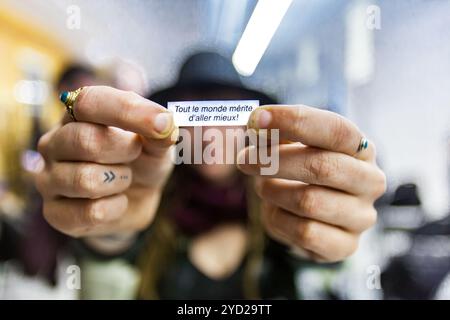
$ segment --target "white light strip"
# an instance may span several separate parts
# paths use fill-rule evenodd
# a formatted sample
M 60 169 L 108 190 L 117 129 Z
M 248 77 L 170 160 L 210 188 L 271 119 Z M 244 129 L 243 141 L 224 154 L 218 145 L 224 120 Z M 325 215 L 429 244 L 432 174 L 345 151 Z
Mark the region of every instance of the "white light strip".
M 293 0 L 259 0 L 253 12 L 233 55 L 232 60 L 237 71 L 244 76 L 249 76 L 253 74 L 279 25 Z

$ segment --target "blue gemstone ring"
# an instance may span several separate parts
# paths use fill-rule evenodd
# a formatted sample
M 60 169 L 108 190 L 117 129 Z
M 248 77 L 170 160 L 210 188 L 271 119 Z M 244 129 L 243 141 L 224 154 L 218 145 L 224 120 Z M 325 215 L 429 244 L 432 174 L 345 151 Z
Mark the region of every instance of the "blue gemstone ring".
M 75 116 L 73 107 L 76 100 L 79 94 L 84 87 L 82 87 L 74 91 L 65 91 L 60 94 L 59 98 L 60 100 L 66 107 L 67 112 L 73 121 L 77 121 Z
M 359 144 L 357 149 L 357 153 L 358 153 L 368 148 L 369 144 L 367 139 L 363 137 L 362 137 Z

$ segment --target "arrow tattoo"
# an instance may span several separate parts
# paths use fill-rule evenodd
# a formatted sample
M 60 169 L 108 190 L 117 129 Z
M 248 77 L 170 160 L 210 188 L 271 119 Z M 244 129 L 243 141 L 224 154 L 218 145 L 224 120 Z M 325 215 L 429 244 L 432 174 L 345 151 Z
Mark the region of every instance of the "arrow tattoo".
M 104 183 L 108 183 L 112 182 L 115 178 L 115 174 L 111 171 L 107 172 L 104 172 L 105 180 L 104 178 Z

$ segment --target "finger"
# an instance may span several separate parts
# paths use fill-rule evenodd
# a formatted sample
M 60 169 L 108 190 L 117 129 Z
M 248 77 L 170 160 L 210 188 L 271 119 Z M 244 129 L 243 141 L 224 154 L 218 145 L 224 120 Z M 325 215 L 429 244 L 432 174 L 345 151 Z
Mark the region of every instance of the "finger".
M 374 165 L 344 154 L 310 147 L 306 147 L 296 144 L 287 144 L 283 145 L 275 146 L 270 147 L 270 152 L 273 162 L 278 158 L 273 156 L 275 151 L 279 153 L 278 170 L 270 177 L 300 181 L 306 183 L 326 186 L 358 195 L 367 195 L 371 197 L 377 197 L 383 193 L 385 184 L 384 176 L 380 170 Z M 250 163 L 245 159 L 250 159 L 250 153 L 255 152 L 254 147 L 246 147 L 238 156 L 238 168 L 245 173 L 251 175 L 261 175 L 262 169 L 268 165 L 258 163 Z
M 159 204 L 160 206 L 161 193 L 161 189 L 156 189 L 134 187 L 127 190 L 126 194 L 129 201 L 129 205 L 128 210 L 123 218 L 120 220 L 118 226 L 116 223 L 116 227 L 118 230 L 129 231 L 142 231 L 147 229 L 155 217 Z
M 125 195 L 121 194 L 95 200 L 85 199 L 77 199 L 61 198 L 44 201 L 44 209 L 43 207 L 44 216 L 51 226 L 64 233 L 72 236 L 77 237 L 94 232 L 103 226 L 120 218 L 126 211 L 128 204 L 128 200 Z
M 43 194 L 48 197 L 62 196 L 72 198 L 84 198 L 95 199 L 123 192 L 129 187 L 132 181 L 132 172 L 130 168 L 124 165 L 110 165 L 106 166 L 93 163 L 73 162 L 57 162 L 52 164 L 47 173 L 45 172 L 41 173 L 37 183 L 39 191 Z
M 134 174 L 133 183 L 141 186 L 148 187 L 157 188 L 164 185 L 168 178 L 174 166 L 173 162 L 170 159 L 170 155 L 171 149 L 167 149 L 165 153 L 166 157 L 164 159 L 163 154 L 156 156 L 151 156 L 144 153 L 136 160 L 131 164 Z
M 156 103 L 142 97 L 135 93 L 121 90 L 105 86 L 90 86 L 83 89 L 78 96 L 73 107 L 75 116 L 77 121 L 94 123 L 117 127 L 140 134 L 145 137 L 156 139 L 163 139 L 169 137 L 174 128 L 174 124 L 172 114 L 162 106 Z
M 142 136 L 141 140 L 142 144 L 142 149 L 146 154 L 154 156 L 159 157 L 166 152 L 168 147 L 176 143 L 178 139 L 179 130 L 176 126 L 170 135 L 170 136 L 164 139 L 158 138 L 146 138 Z M 69 124 L 70 123 L 74 123 L 68 114 L 65 114 L 62 121 L 63 125 Z M 110 127 L 113 128 L 118 129 L 120 128 Z M 83 123 L 81 122 L 75 122 L 78 123 Z M 128 132 L 127 130 L 123 132 Z
M 60 126 L 55 126 L 50 130 L 40 137 L 39 142 L 38 140 L 37 150 L 42 156 L 46 163 L 50 160 L 49 153 L 49 147 L 50 143 L 57 132 L 60 128 Z
M 89 123 L 77 122 L 72 122 L 63 126 L 52 135 L 52 137 L 46 145 L 44 152 L 55 161 L 86 161 L 106 164 L 125 163 L 130 162 L 137 158 L 141 153 L 142 145 L 140 138 L 137 134 L 117 128 Z
M 307 250 L 313 253 L 313 258 L 328 262 L 332 262 L 339 261 L 351 255 L 356 251 L 358 244 L 358 236 L 331 225 L 309 219 L 302 218 L 294 215 L 280 208 L 268 206 L 267 210 L 263 212 L 265 216 L 263 220 L 267 228 L 271 230 L 270 232 L 276 234 L 282 239 L 284 243 L 296 246 Z
M 179 129 L 175 128 L 169 137 L 165 139 L 153 139 L 145 138 L 141 139 L 143 150 L 145 154 L 157 158 L 163 158 L 167 153 L 169 147 L 173 145 L 177 142 L 179 133 Z
M 315 220 L 340 227 L 349 231 L 359 233 L 367 229 L 375 224 L 377 216 L 376 210 L 371 205 L 367 204 L 356 197 L 348 194 L 324 187 L 303 184 L 299 182 L 280 179 L 276 179 L 256 177 L 255 182 L 255 190 L 260 197 L 274 205 L 282 208 L 301 217 Z
M 341 116 L 332 112 L 309 107 L 301 105 L 290 106 L 286 105 L 270 105 L 257 108 L 251 115 L 248 124 L 249 127 L 257 129 L 279 129 L 280 138 L 303 143 L 303 144 L 333 151 L 345 153 L 349 155 L 354 155 L 357 151 L 360 141 L 363 136 L 359 129 L 352 122 Z

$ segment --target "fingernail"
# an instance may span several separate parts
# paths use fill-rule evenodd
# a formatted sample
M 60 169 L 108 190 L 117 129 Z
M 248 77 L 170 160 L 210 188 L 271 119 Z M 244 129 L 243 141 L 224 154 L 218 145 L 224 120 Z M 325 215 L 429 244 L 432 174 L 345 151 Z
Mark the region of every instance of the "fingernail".
M 160 113 L 155 117 L 153 125 L 154 125 L 154 130 L 158 133 L 162 135 L 169 133 L 171 128 L 172 128 L 172 116 L 170 113 L 165 112 L 161 113 Z
M 263 129 L 268 127 L 272 119 L 272 113 L 264 109 L 257 109 L 253 115 L 251 120 L 249 124 L 250 126 L 251 127 Z

